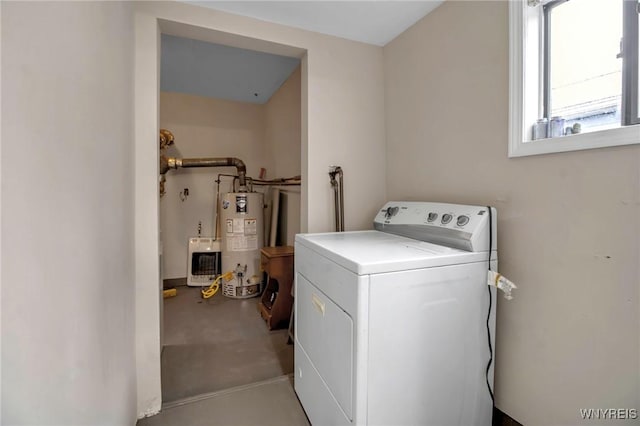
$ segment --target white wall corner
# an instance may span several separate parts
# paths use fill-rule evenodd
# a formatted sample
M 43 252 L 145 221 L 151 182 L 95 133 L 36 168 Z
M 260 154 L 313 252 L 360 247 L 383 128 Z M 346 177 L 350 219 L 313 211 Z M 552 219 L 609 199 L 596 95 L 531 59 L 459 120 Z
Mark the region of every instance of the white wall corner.
M 309 159 L 308 152 L 309 139 L 308 124 L 308 69 L 308 53 L 301 58 L 301 147 L 301 181 L 302 179 L 300 202 L 300 213 L 301 217 L 300 226 L 300 232 L 304 233 L 308 232 L 308 221 L 309 209 L 308 194 L 309 168 L 308 163 Z
M 1 168 L 2 160 L 2 102 L 0 102 L 0 224 L 2 223 L 2 195 L 1 191 L 2 185 L 2 166 Z M 2 315 L 2 238 L 2 227 L 0 226 L 0 330 L 2 330 L 2 325 L 1 321 Z M 2 423 L 2 385 L 1 387 L 2 379 L 2 364 L 0 361 L 0 423 Z M 2 99 L 2 53 L 1 42 L 0 45 L 0 99 Z M 2 2 L 0 2 L 0 38 L 1 40 L 2 28 Z M 0 335 L 0 355 L 2 352 L 2 343 L 1 332 Z
M 137 12 L 134 19 L 135 33 L 134 102 L 135 124 L 135 265 L 136 300 L 135 307 L 136 331 L 137 403 L 137 415 L 139 419 L 160 412 L 162 398 L 161 394 L 160 337 L 160 313 L 162 297 L 160 277 L 159 250 L 158 160 L 159 86 L 159 43 L 160 33 L 156 17 Z

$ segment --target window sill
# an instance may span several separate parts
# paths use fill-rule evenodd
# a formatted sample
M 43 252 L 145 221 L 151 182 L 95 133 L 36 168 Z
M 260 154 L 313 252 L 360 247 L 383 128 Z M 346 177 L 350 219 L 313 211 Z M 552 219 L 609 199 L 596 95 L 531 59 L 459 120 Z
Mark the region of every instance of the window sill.
M 571 135 L 556 138 L 542 139 L 533 141 L 511 140 L 509 146 L 509 157 L 517 157 L 573 151 L 625 145 L 640 144 L 640 125 L 633 125 L 594 132 Z

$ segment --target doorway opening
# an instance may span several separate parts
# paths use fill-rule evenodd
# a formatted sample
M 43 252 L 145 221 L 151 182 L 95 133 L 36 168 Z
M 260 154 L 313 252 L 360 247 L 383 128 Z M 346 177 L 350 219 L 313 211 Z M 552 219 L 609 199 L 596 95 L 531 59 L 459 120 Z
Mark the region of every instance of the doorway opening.
M 172 137 L 173 143 L 161 145 L 160 154 L 173 159 L 234 158 L 246 165 L 246 187 L 242 187 L 238 170 L 233 166 L 211 167 L 178 167 L 161 176 L 159 207 L 160 280 L 166 295 L 160 307 L 162 403 L 171 403 L 293 373 L 293 346 L 288 344 L 288 322 L 266 323 L 260 309 L 268 279 L 263 270 L 261 248 L 271 246 L 292 246 L 295 234 L 300 232 L 301 214 L 300 204 L 302 119 L 302 71 L 300 58 L 278 55 L 162 33 L 160 40 L 159 128 Z

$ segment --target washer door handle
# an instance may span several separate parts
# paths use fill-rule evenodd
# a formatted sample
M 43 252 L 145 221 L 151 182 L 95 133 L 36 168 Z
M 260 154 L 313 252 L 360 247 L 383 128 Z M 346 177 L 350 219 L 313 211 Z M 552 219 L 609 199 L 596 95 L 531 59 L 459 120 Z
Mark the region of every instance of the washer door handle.
M 325 304 L 316 294 L 312 294 L 312 303 L 316 310 L 324 316 L 325 312 Z

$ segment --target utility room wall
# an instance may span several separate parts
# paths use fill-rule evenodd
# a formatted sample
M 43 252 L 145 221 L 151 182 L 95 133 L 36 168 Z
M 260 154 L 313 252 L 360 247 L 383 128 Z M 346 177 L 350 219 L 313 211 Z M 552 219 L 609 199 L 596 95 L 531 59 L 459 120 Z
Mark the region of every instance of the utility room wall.
M 272 169 L 268 169 L 267 178 L 288 177 L 296 176 L 301 174 L 301 72 L 300 65 L 289 78 L 265 105 L 265 140 L 271 160 Z M 300 232 L 300 186 L 280 187 L 280 216 L 281 220 L 278 234 L 280 245 L 293 245 L 295 234 Z
M 170 92 L 162 92 L 160 98 L 160 127 L 168 129 L 175 135 L 175 144 L 165 155 L 180 157 L 238 157 L 246 163 L 248 176 L 259 178 L 260 168 L 267 169 L 267 178 L 288 177 L 300 174 L 301 127 L 300 108 L 300 68 L 298 68 L 266 104 L 258 104 L 224 100 Z M 215 236 L 216 177 L 219 173 L 236 174 L 236 169 L 232 167 L 170 170 L 166 175 L 165 194 L 160 200 L 160 225 L 163 250 L 163 279 L 187 277 L 187 261 L 188 239 L 197 235 L 198 223 L 202 221 L 202 236 Z M 283 229 L 280 234 L 282 244 L 293 243 L 293 237 L 300 229 L 300 187 L 282 187 L 281 212 Z M 220 189 L 221 194 L 231 191 L 232 178 L 222 177 Z M 184 197 L 184 188 L 189 189 L 189 196 Z M 254 187 L 262 193 L 266 187 Z
M 133 425 L 136 421 L 136 358 L 135 311 L 136 289 L 134 251 L 133 68 L 133 4 L 125 2 L 1 2 L 2 77 L 1 190 L 2 271 L 1 314 L 2 413 L 0 425 Z

